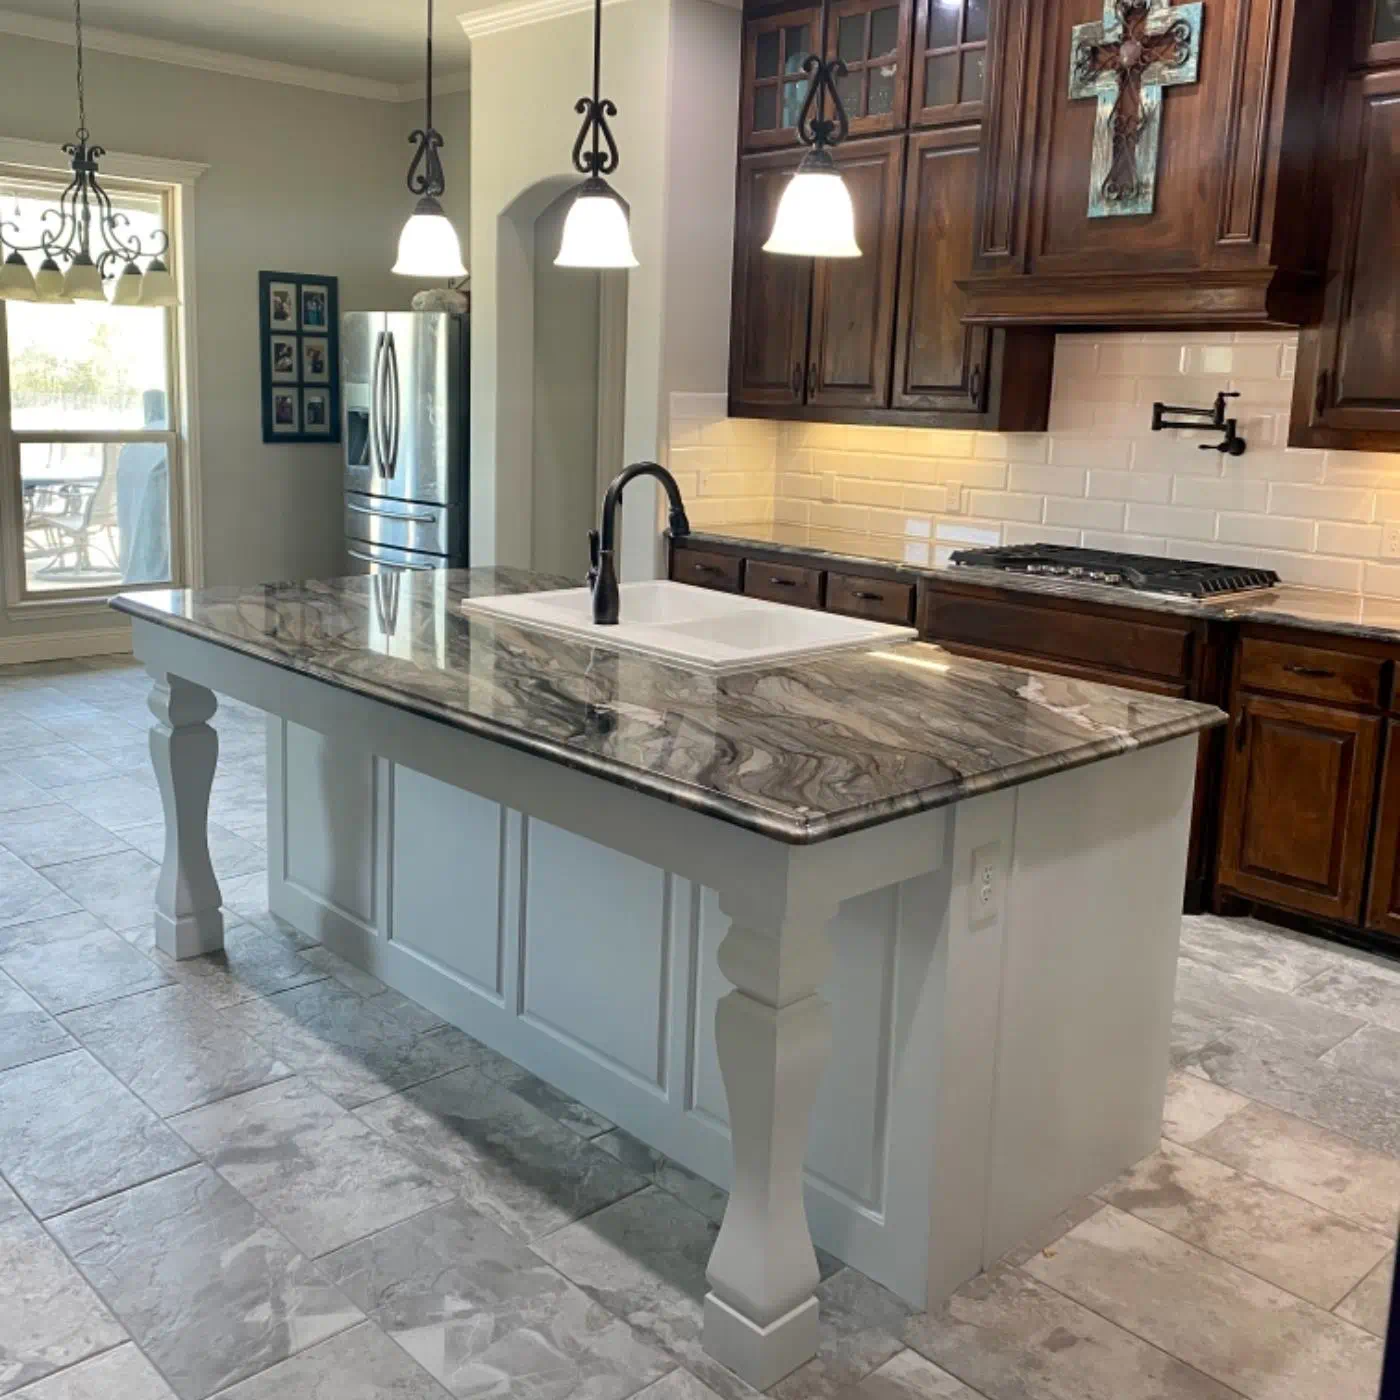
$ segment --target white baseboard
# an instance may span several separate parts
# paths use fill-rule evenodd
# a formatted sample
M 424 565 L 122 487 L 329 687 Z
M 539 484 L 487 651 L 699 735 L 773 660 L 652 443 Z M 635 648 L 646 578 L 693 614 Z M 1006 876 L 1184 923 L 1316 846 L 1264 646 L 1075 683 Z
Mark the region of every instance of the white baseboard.
M 132 650 L 131 632 L 128 625 L 108 628 L 81 630 L 25 636 L 0 637 L 0 665 L 60 660 L 115 654 L 130 654 Z

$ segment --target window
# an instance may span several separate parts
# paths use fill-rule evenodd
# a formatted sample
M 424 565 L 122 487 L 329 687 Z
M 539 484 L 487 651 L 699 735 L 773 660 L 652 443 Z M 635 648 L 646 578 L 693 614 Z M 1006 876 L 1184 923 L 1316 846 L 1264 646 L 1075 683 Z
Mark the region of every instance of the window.
M 172 505 L 179 483 L 177 320 L 174 308 L 111 307 L 101 301 L 68 304 L 0 302 L 0 465 L 11 510 L 0 514 L 7 522 L 0 546 L 11 604 L 109 594 L 140 586 L 182 582 Z M 0 198 L 4 219 L 19 224 L 18 242 L 38 242 L 43 211 L 55 205 L 66 181 L 7 174 L 0 168 Z M 143 235 L 173 226 L 169 196 L 102 177 L 117 211 L 129 220 L 125 231 Z

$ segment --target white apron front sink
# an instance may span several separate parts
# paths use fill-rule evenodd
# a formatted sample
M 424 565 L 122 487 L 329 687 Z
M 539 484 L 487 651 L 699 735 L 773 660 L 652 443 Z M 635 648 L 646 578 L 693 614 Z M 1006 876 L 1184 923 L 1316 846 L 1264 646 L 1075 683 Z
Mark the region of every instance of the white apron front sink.
M 665 581 L 621 584 L 620 623 L 606 627 L 593 624 L 591 592 L 583 588 L 466 600 L 462 605 L 464 612 L 556 634 L 599 647 L 649 656 L 659 661 L 714 673 L 737 671 L 844 651 L 869 649 L 916 638 L 915 629 L 841 616 Z

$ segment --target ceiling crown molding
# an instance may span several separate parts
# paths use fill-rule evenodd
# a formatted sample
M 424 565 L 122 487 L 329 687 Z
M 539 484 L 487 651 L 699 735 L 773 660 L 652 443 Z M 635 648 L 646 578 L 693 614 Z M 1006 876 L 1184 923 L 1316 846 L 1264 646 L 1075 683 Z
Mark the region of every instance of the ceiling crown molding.
M 108 151 L 102 158 L 102 170 L 105 175 L 158 184 L 192 184 L 209 169 L 207 164 L 166 158 L 126 154 Z M 56 143 L 0 137 L 0 164 L 24 169 L 68 173 L 71 168 L 70 159 Z
M 201 48 L 158 39 L 144 37 L 84 25 L 84 43 L 89 49 L 194 69 L 388 103 L 409 102 L 423 97 L 423 83 L 396 83 Z M 0 9 L 0 33 L 73 47 L 73 29 L 70 23 Z M 469 73 L 446 74 L 435 81 L 435 90 L 444 94 L 469 90 Z
M 503 2 L 483 8 L 466 11 L 458 16 L 458 21 L 465 34 L 472 40 L 482 37 L 593 9 L 593 0 L 503 0 Z M 604 7 L 626 2 L 624 0 L 603 0 Z

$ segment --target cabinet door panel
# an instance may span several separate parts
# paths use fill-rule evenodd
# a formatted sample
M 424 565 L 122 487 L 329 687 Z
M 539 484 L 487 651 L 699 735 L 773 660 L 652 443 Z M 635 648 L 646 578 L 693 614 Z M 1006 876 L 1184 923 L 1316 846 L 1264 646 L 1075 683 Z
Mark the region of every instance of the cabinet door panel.
M 1400 449 L 1400 281 L 1395 274 L 1396 249 L 1400 246 L 1400 72 L 1355 78 L 1349 88 L 1342 128 L 1343 165 L 1334 219 L 1333 252 L 1324 322 L 1318 329 L 1305 333 L 1295 405 L 1293 442 L 1297 445 Z
M 741 100 L 741 146 L 745 149 L 787 148 L 796 145 L 796 126 L 810 81 L 802 66 L 808 55 L 822 52 L 822 6 L 815 5 L 748 22 L 745 27 Z
M 855 142 L 838 148 L 834 154 L 854 203 L 857 241 L 863 253 L 859 259 L 818 259 L 815 265 L 807 403 L 826 407 L 839 406 L 882 408 L 889 405 L 892 344 L 900 226 L 900 191 L 903 168 L 904 137 L 900 136 Z
M 1238 700 L 1228 757 L 1219 882 L 1229 890 L 1289 909 L 1351 923 L 1359 921 L 1380 727 L 1380 720 L 1308 703 L 1242 695 Z
M 988 386 L 990 330 L 962 324 L 964 297 L 957 284 L 970 274 L 973 252 L 972 224 L 976 205 L 980 131 L 977 127 L 916 134 L 910 138 L 904 197 L 904 239 L 901 251 L 893 405 L 900 408 L 976 413 L 984 408 Z
M 854 137 L 899 130 L 908 123 L 911 25 L 910 0 L 831 0 L 826 21 L 826 58 L 843 60 L 848 74 L 837 83 Z
M 784 189 L 801 159 L 800 150 L 744 158 L 740 163 L 731 330 L 731 403 L 736 407 L 802 404 L 807 363 L 807 338 L 813 274 L 811 260 L 768 254 L 763 251 Z
M 964 124 L 981 120 L 986 90 L 987 46 L 990 0 L 916 0 L 911 123 L 923 126 Z

